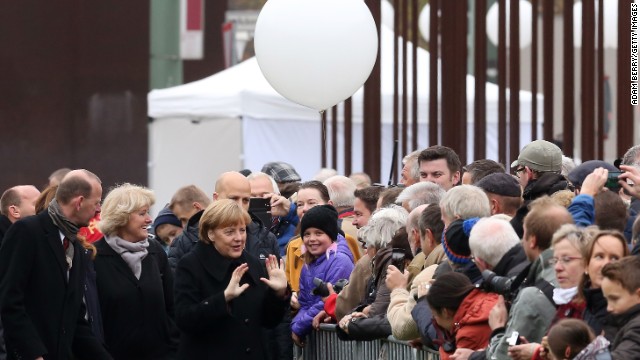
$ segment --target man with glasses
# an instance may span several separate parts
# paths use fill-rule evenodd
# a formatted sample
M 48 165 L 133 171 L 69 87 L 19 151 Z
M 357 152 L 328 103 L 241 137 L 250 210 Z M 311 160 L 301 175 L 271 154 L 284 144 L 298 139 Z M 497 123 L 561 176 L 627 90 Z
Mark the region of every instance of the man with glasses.
M 561 175 L 562 161 L 562 152 L 560 148 L 553 143 L 543 140 L 535 140 L 524 147 L 515 161 L 511 165 L 523 191 L 522 195 L 524 202 L 512 219 L 511 223 L 519 237 L 523 237 L 523 231 L 522 222 L 528 211 L 528 206 L 530 202 L 544 195 L 551 195 L 559 190 L 571 189 L 571 184 L 565 177 Z

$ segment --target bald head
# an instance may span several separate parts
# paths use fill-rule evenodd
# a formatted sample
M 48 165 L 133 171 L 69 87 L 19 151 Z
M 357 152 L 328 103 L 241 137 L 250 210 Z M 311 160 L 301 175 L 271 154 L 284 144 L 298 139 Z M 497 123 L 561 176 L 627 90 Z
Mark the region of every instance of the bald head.
M 213 196 L 214 201 L 221 199 L 229 199 L 237 202 L 246 210 L 248 210 L 251 196 L 251 186 L 249 181 L 245 176 L 238 172 L 233 171 L 224 173 L 217 179 Z
M 96 216 L 101 210 L 100 206 L 102 194 L 102 188 L 100 179 L 90 171 L 83 169 L 77 169 L 69 172 L 62 180 L 56 192 L 56 199 L 64 215 L 71 221 L 79 226 L 87 226 L 92 218 Z
M 20 185 L 11 188 L 5 191 L 0 199 L 0 209 L 3 215 L 7 216 L 12 223 L 24 217 L 34 215 L 35 213 L 35 203 L 40 193 L 36 187 L 31 185 Z

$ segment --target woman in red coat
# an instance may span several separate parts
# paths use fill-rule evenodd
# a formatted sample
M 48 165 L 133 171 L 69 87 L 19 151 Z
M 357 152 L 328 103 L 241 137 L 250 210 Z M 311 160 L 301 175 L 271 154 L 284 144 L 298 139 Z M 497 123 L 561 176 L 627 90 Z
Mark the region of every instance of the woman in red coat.
M 442 360 L 448 360 L 458 347 L 476 350 L 484 349 L 488 344 L 491 332 L 488 322 L 489 313 L 498 300 L 498 295 L 484 292 L 474 286 L 466 276 L 460 273 L 453 272 L 440 275 L 431 286 L 428 293 L 425 297 L 431 309 L 436 326 L 438 337 L 435 342 L 440 344 L 440 356 Z

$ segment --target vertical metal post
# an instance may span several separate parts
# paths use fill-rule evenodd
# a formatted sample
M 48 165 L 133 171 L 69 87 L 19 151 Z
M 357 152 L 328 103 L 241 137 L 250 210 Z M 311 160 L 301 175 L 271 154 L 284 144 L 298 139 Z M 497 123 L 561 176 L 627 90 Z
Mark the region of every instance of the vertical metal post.
M 630 27 L 631 5 L 631 1 L 625 0 L 620 0 L 618 4 L 618 55 L 617 78 L 617 115 L 616 117 L 618 125 L 617 132 L 617 156 L 622 156 L 633 144 L 634 125 L 633 118 L 633 109 L 631 103 L 630 73 L 631 65 L 631 31 Z
M 604 127 L 605 121 L 604 98 L 604 17 L 604 0 L 598 0 L 597 40 L 596 88 L 597 100 L 597 104 L 596 117 L 595 121 L 597 125 L 597 131 L 596 140 L 597 146 L 596 159 L 604 159 Z
M 441 0 L 431 0 L 430 12 L 429 47 L 430 54 L 429 77 L 429 146 L 434 145 L 439 143 L 438 108 L 438 91 L 439 71 L 438 67 L 439 47 L 439 22 L 438 13 L 440 10 L 441 4 Z
M 321 129 L 320 133 L 321 151 L 321 167 L 327 167 L 327 148 L 326 139 L 327 117 L 327 112 L 322 110 L 321 115 Z
M 563 33 L 563 108 L 563 153 L 567 156 L 574 157 L 574 140 L 575 118 L 575 99 L 574 70 L 575 66 L 574 55 L 574 50 L 573 27 L 574 22 L 573 15 L 573 0 L 565 0 L 563 15 L 564 22 Z
M 506 165 L 506 147 L 507 143 L 506 128 L 506 119 L 507 115 L 506 96 L 507 77 L 506 56 L 506 0 L 498 0 L 499 7 L 498 32 L 498 103 L 498 162 Z
M 411 16 L 412 49 L 412 122 L 412 138 L 411 151 L 416 150 L 418 146 L 418 77 L 417 79 L 418 70 L 417 63 L 419 35 L 418 24 L 418 0 L 411 0 L 411 11 L 412 17 Z
M 554 66 L 553 62 L 554 56 L 554 48 L 553 44 L 554 40 L 554 0 L 544 0 L 543 5 L 543 81 L 544 107 L 543 111 L 544 115 L 543 138 L 549 141 L 553 140 L 554 128 L 553 110 L 554 108 Z
M 364 88 L 364 107 L 363 140 L 363 157 L 364 171 L 371 176 L 373 182 L 379 182 L 381 177 L 380 158 L 381 160 L 381 103 L 381 91 L 380 87 L 381 81 L 380 56 L 380 51 L 378 51 L 376 62 L 369 78 L 365 83 Z M 377 26 L 378 36 L 378 49 L 380 49 L 380 39 L 381 9 L 379 0 L 365 0 L 366 4 L 370 9 Z
M 582 82 L 581 87 L 582 94 L 581 99 L 582 110 L 581 133 L 581 160 L 585 161 L 594 159 L 594 142 L 595 138 L 594 129 L 594 115 L 595 98 L 594 85 L 595 81 L 594 76 L 595 61 L 594 57 L 595 51 L 594 45 L 595 37 L 595 5 L 594 0 L 583 0 L 582 24 L 581 77 Z
M 408 53 L 407 48 L 408 24 L 408 0 L 401 0 L 402 28 L 401 27 L 402 44 L 401 42 L 402 50 L 402 137 L 401 146 L 402 154 L 408 153 L 407 149 L 408 119 L 408 80 L 408 61 L 407 57 Z
M 180 57 L 180 0 L 154 0 L 150 2 L 150 62 L 150 89 L 157 89 L 175 86 L 183 83 L 183 68 L 182 61 Z
M 331 127 L 331 142 L 332 148 L 331 146 L 332 153 L 331 159 L 332 159 L 331 163 L 331 167 L 337 170 L 337 145 L 338 123 L 337 114 L 338 114 L 337 110 L 338 106 L 336 105 L 331 108 L 331 116 L 332 120 Z
M 347 176 L 352 173 L 352 133 L 352 98 L 348 98 L 348 99 L 344 101 L 344 174 Z
M 474 154 L 474 159 L 484 159 L 486 156 L 486 82 L 487 78 L 486 69 L 487 65 L 486 32 L 486 18 L 487 4 L 486 0 L 477 0 L 475 10 L 475 59 L 474 63 L 475 85 L 474 116 L 475 131 Z
M 510 45 L 509 60 L 510 68 L 509 70 L 510 82 L 509 86 L 510 90 L 510 96 L 509 100 L 510 108 L 509 114 L 510 116 L 509 127 L 510 133 L 509 137 L 510 151 L 510 159 L 512 160 L 517 158 L 520 151 L 519 139 L 520 137 L 520 100 L 519 96 L 520 88 L 520 63 L 519 20 L 520 13 L 519 8 L 519 0 L 510 0 Z
M 531 56 L 531 90 L 532 94 L 531 129 L 531 141 L 537 139 L 537 118 L 538 114 L 537 107 L 538 71 L 538 0 L 531 0 L 532 6 L 532 33 Z

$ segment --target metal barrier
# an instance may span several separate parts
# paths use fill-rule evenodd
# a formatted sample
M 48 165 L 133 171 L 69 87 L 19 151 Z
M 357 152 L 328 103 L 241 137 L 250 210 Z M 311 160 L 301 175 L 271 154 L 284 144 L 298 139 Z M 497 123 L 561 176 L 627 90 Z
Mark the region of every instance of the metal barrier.
M 306 346 L 302 349 L 294 346 L 294 358 L 297 360 L 352 360 L 350 359 L 375 360 L 381 359 L 388 360 L 398 360 L 402 359 L 419 360 L 440 360 L 439 353 L 431 349 L 418 350 L 413 348 L 406 342 L 397 340 L 391 336 L 386 339 L 382 339 L 371 341 L 343 341 L 338 338 L 335 329 L 335 325 L 326 324 L 322 324 L 319 331 L 314 331 L 307 337 Z

